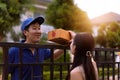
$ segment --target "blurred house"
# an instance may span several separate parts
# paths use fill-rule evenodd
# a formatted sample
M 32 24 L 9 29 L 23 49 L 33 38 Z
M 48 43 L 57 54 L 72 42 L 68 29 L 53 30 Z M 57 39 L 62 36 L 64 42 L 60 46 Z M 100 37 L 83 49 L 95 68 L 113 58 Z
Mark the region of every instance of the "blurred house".
M 106 24 L 110 24 L 112 22 L 120 22 L 120 14 L 114 13 L 115 12 L 110 12 L 108 13 L 107 13 L 92 19 L 91 21 L 93 25 L 97 25 Z
M 94 31 L 93 35 L 96 36 L 97 36 L 97 30 L 98 30 L 100 25 L 105 24 L 107 24 L 109 27 L 109 24 L 113 22 L 117 22 L 120 23 L 120 14 L 118 14 L 113 12 L 109 12 L 109 13 L 104 14 L 100 16 L 96 17 L 92 19 L 91 18 L 91 22 L 93 26 L 93 33 Z
M 34 11 L 34 16 L 41 15 L 45 16 L 44 15 L 44 13 L 47 8 L 47 5 L 51 2 L 53 1 L 51 0 L 35 0 L 35 2 L 34 6 L 36 9 L 35 13 Z

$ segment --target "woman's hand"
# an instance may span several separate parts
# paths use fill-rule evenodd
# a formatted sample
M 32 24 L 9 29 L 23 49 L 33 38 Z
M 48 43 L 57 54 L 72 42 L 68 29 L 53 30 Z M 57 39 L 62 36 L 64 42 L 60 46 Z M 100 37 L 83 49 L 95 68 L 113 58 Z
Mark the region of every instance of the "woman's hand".
M 71 38 L 70 43 L 74 37 L 75 37 L 76 33 L 70 30 L 68 31 L 70 34 Z

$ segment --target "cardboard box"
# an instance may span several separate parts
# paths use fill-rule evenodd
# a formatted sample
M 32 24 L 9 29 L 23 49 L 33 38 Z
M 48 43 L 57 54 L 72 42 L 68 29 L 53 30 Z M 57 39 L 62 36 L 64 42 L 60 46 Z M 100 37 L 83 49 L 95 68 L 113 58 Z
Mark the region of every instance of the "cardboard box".
M 49 31 L 48 34 L 48 40 L 51 41 L 61 44 L 68 44 L 71 39 L 70 33 L 67 31 L 63 29 L 54 29 L 56 30 Z

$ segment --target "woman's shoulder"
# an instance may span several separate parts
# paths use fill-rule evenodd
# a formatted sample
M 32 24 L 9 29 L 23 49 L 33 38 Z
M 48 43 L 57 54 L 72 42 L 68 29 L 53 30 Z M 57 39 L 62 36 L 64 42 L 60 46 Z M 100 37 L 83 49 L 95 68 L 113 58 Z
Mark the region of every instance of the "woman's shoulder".
M 81 66 L 78 66 L 74 68 L 71 72 L 72 73 L 80 73 L 79 67 Z
M 82 77 L 82 72 L 80 70 L 80 66 L 77 67 L 75 67 L 70 73 L 70 77 L 71 75 L 70 80 L 83 80 Z

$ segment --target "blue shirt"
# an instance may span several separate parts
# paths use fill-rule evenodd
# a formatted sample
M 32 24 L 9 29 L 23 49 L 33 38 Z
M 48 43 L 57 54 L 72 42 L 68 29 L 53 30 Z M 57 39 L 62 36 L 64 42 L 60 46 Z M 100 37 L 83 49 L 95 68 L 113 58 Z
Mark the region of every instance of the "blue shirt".
M 36 63 L 38 61 L 39 63 L 43 62 L 43 61 L 51 56 L 50 54 L 50 50 L 48 49 L 38 49 L 38 52 L 36 49 L 34 55 L 32 53 L 30 49 L 25 48 L 23 49 L 22 50 L 23 54 L 22 52 L 22 60 L 23 64 L 26 63 L 30 64 L 32 63 Z M 41 80 L 40 76 L 41 74 L 41 70 L 40 65 L 38 65 L 32 66 L 28 65 L 26 66 L 22 66 L 22 80 Z M 20 63 L 20 58 L 19 56 L 20 52 L 19 48 L 15 47 L 13 47 L 9 49 L 9 63 Z M 11 73 L 11 80 L 20 80 L 19 75 L 20 72 L 18 67 L 16 66 L 17 67 L 10 66 L 9 69 L 9 73 Z

